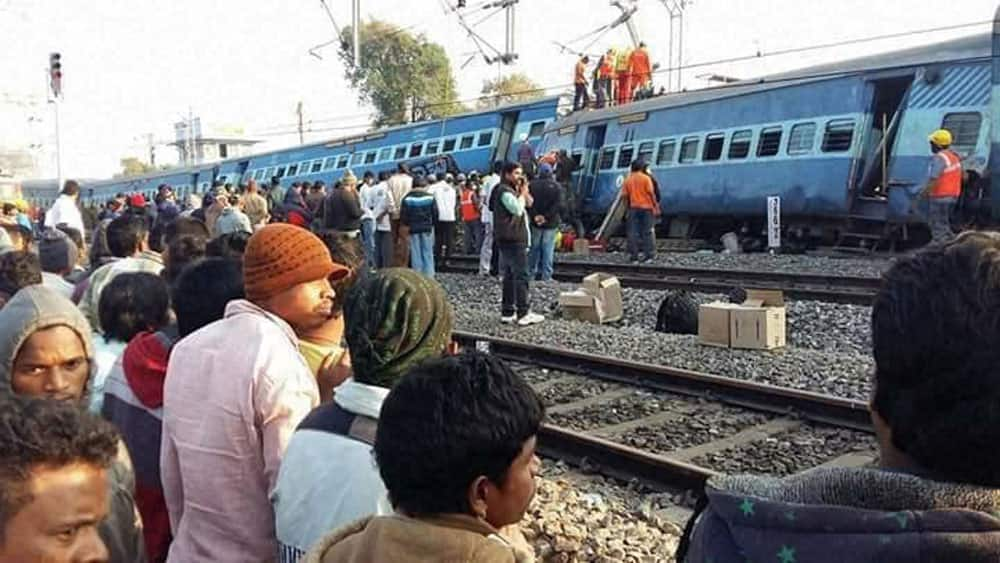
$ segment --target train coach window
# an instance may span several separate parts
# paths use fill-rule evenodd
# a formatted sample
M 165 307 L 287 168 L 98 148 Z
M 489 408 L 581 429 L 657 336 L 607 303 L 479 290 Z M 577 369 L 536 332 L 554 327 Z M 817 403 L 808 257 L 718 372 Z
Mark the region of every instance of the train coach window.
M 417 142 L 419 143 L 414 143 L 410 146 L 409 155 L 410 158 L 420 157 L 423 153 L 423 142 Z
M 613 147 L 603 149 L 600 160 L 599 165 L 599 170 L 607 170 L 612 168 L 614 164 L 615 160 L 615 155 L 616 149 Z
M 697 159 L 700 139 L 697 137 L 688 137 L 682 141 L 679 159 L 679 163 L 686 163 L 695 162 Z
M 449 153 L 455 150 L 456 138 L 450 138 L 444 140 L 442 148 L 442 153 Z
M 337 164 L 337 169 L 342 169 L 347 167 L 349 162 L 349 155 L 345 154 L 339 157 Z
M 401 145 L 394 148 L 393 160 L 403 160 L 406 156 L 406 145 Z
M 314 160 L 311 165 L 311 169 L 310 172 L 313 173 L 317 173 L 321 171 L 322 170 L 323 162 L 322 160 Z
M 770 127 L 762 130 L 758 142 L 756 155 L 759 157 L 768 157 L 777 155 L 779 151 L 782 137 L 782 127 Z
M 968 154 L 974 152 L 979 136 L 982 118 L 981 114 L 977 112 L 965 112 L 961 113 L 950 113 L 945 115 L 943 119 L 941 128 L 947 130 L 952 133 L 953 137 L 952 149 L 963 154 Z
M 831 120 L 826 125 L 825 131 L 821 148 L 822 152 L 844 152 L 849 150 L 852 144 L 854 128 L 855 125 L 854 120 L 849 119 L 845 120 Z
M 648 164 L 652 164 L 652 158 L 654 147 L 654 143 L 650 141 L 641 143 L 638 148 L 637 160 L 640 160 Z
M 357 152 L 352 155 L 351 160 L 351 166 L 356 166 L 362 163 L 364 158 L 364 153 L 360 152 Z
M 545 123 L 544 121 L 539 121 L 537 122 L 533 122 L 530 126 L 528 134 L 529 138 L 541 137 L 544 131 Z
M 336 161 L 336 157 L 331 156 L 326 158 L 323 165 L 323 170 L 330 170 L 334 168 Z
M 392 147 L 385 147 L 379 150 L 378 157 L 378 161 L 383 162 L 389 160 L 391 156 L 392 152 Z
M 364 164 L 369 165 L 367 164 L 372 164 L 375 162 L 377 155 L 377 151 L 370 151 L 364 154 Z
M 622 147 L 619 153 L 617 161 L 617 168 L 628 168 L 631 166 L 632 158 L 634 154 L 635 147 L 631 145 Z
M 474 136 L 472 135 L 462 136 L 459 146 L 459 150 L 465 150 L 470 148 L 473 146 Z
M 665 140 L 660 142 L 657 153 L 656 163 L 658 166 L 663 165 L 669 165 L 673 163 L 676 150 L 676 142 L 673 140 Z
M 571 155 L 573 162 L 573 169 L 575 170 L 580 168 L 582 164 L 583 158 L 583 153 L 577 152 Z
M 269 180 L 276 175 L 276 168 L 274 167 L 269 167 L 265 173 L 265 180 Z
M 711 134 L 706 137 L 706 141 L 702 157 L 703 161 L 716 161 L 721 159 L 725 140 L 725 135 L 722 133 L 717 133 L 715 134 Z
M 730 142 L 728 154 L 728 159 L 744 159 L 749 155 L 752 138 L 752 130 L 741 130 L 733 133 Z
M 297 164 L 294 164 L 289 166 L 287 173 L 288 176 L 296 176 L 298 172 L 298 168 L 299 168 Z
M 477 146 L 481 147 L 488 146 L 492 144 L 493 134 L 492 130 L 487 132 L 480 133 L 478 140 Z
M 286 167 L 282 166 L 283 167 L 278 167 L 276 172 L 275 174 L 278 178 L 285 177 Z
M 438 152 L 440 141 L 438 140 L 433 140 L 427 142 L 425 153 L 427 155 L 436 155 Z
M 794 155 L 805 154 L 811 152 L 814 144 L 815 139 L 816 125 L 813 123 L 801 123 L 793 126 L 790 132 L 787 150 L 787 154 Z

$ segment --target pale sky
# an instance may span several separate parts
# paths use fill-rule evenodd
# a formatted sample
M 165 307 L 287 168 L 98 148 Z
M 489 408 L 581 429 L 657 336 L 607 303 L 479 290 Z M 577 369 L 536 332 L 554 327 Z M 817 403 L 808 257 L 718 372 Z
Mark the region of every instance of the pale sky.
M 64 176 L 106 177 L 118 170 L 122 156 L 147 157 L 146 134 L 161 142 L 173 140 L 173 123 L 192 110 L 208 125 L 237 126 L 267 142 L 266 149 L 297 144 L 295 106 L 303 101 L 308 128 L 365 127 L 371 112 L 347 84 L 333 46 L 322 50 L 323 61 L 308 55 L 309 48 L 332 38 L 334 32 L 319 0 L 87 0 L 0 0 L 0 28 L 5 42 L 0 65 L 0 147 L 37 145 L 44 176 L 55 176 L 52 110 L 44 103 L 48 52 L 59 51 L 63 57 L 65 101 L 61 110 Z M 696 0 L 685 11 L 685 64 L 912 30 L 992 20 L 997 0 L 965 0 L 949 5 L 936 0 Z M 620 12 L 605 0 L 521 0 L 516 12 L 516 64 L 502 68 L 503 73 L 522 71 L 544 86 L 561 86 L 570 83 L 575 54 L 563 53 L 551 41 L 568 42 L 614 20 Z M 455 0 L 362 0 L 363 17 L 382 19 L 418 32 L 443 45 L 450 55 L 461 99 L 476 98 L 484 80 L 497 77 L 497 69 L 478 58 L 464 68 L 459 68 L 476 49 L 454 16 L 443 7 Z M 813 64 L 923 44 L 989 30 L 986 24 L 977 27 L 887 40 L 685 71 L 684 87 L 704 87 L 697 75 L 712 72 L 745 78 Z M 655 60 L 667 66 L 668 12 L 659 0 L 638 0 L 637 25 Z M 504 18 L 500 13 L 475 29 L 502 50 Z M 588 52 L 628 43 L 622 26 L 603 36 Z M 339 26 L 350 24 L 350 0 L 328 0 Z M 347 134 L 349 130 L 307 132 L 307 143 Z M 466 9 L 467 22 L 477 22 L 493 10 Z M 159 146 L 158 162 L 174 161 L 173 150 Z M 482 0 L 468 0 L 469 7 L 483 4 Z M 581 49 L 589 40 L 571 45 Z

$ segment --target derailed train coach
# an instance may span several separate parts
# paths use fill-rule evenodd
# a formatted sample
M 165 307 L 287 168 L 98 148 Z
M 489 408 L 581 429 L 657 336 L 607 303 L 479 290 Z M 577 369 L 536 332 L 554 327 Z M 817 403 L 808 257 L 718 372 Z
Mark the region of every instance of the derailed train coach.
M 618 107 L 575 113 L 552 124 L 545 132 L 541 150 L 565 149 L 579 166 L 572 179 L 583 214 L 596 226 L 615 202 L 633 159 L 647 162 L 661 187 L 664 230 L 677 237 L 714 238 L 733 230 L 746 239 L 764 239 L 768 197 L 780 197 L 782 238 L 792 245 L 832 244 L 867 249 L 898 243 L 913 244 L 927 240 L 926 207 L 913 197 L 924 186 L 931 157 L 927 136 L 939 127 L 951 131 L 966 174 L 954 221 L 956 227 L 1000 224 L 1000 210 L 992 197 L 989 169 L 998 132 L 998 84 L 1000 35 L 983 34 L 921 47 L 845 61 L 698 91 L 671 94 Z
M 358 177 L 368 171 L 395 170 L 399 163 L 416 164 L 422 171 L 435 169 L 430 163 L 438 159 L 459 170 L 488 170 L 494 160 L 511 157 L 518 138 L 524 134 L 537 144 L 543 132 L 556 118 L 560 97 L 554 96 L 517 103 L 504 104 L 490 109 L 370 131 L 366 133 L 191 167 L 179 168 L 141 176 L 85 183 L 82 197 L 85 204 L 100 204 L 120 193 L 141 193 L 151 199 L 160 184 L 170 184 L 180 199 L 191 193 L 200 194 L 207 192 L 216 180 L 237 185 L 253 179 L 264 185 L 276 176 L 285 185 L 298 181 L 323 181 L 330 185 L 349 169 Z

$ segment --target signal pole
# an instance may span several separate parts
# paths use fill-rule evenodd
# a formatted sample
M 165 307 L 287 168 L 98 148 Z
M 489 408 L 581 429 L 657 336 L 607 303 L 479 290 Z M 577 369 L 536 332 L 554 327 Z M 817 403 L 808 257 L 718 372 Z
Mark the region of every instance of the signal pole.
M 59 123 L 59 111 L 60 99 L 62 95 L 62 86 L 61 53 L 54 52 L 49 54 L 49 66 L 47 74 L 49 88 L 51 95 L 49 102 L 53 105 L 56 149 L 56 162 L 58 189 L 62 190 L 64 179 L 61 161 L 61 139 Z

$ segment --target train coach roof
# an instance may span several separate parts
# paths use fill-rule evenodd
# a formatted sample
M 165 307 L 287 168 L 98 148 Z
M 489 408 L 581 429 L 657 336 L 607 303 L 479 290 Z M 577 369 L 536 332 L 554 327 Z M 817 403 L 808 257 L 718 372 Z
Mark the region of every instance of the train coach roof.
M 830 79 L 850 74 L 919 66 L 971 59 L 984 59 L 990 56 L 992 47 L 990 34 L 984 33 L 909 49 L 893 51 L 831 63 L 806 67 L 787 72 L 764 76 L 715 87 L 669 94 L 635 102 L 627 105 L 589 111 L 575 112 L 549 126 L 549 131 L 577 124 L 614 119 L 620 116 L 720 99 L 787 86 Z

